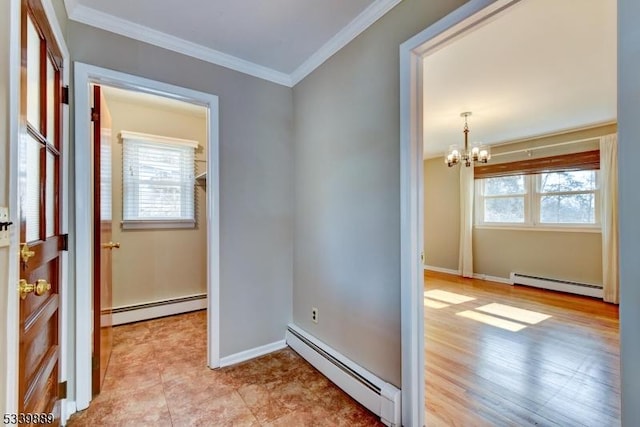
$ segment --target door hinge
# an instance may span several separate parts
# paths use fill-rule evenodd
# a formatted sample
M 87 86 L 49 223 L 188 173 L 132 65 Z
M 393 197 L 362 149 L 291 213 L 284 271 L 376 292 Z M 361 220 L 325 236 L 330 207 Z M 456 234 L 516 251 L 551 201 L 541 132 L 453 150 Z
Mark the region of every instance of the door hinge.
M 92 370 L 96 370 L 99 369 L 98 360 L 94 355 L 92 355 L 91 362 L 92 366 Z
M 420 260 L 422 264 L 424 264 L 425 258 L 425 254 L 423 250 L 420 254 Z
M 68 85 L 61 87 L 61 100 L 62 104 L 69 105 L 69 87 Z
M 61 238 L 61 246 L 60 250 L 65 251 L 69 251 L 69 236 L 68 234 L 64 234 L 60 236 Z
M 67 381 L 65 381 L 58 384 L 58 398 L 59 400 L 68 398 L 67 397 Z
M 97 113 L 95 108 L 91 108 L 90 112 L 91 114 L 91 121 L 94 122 L 98 121 L 100 115 Z

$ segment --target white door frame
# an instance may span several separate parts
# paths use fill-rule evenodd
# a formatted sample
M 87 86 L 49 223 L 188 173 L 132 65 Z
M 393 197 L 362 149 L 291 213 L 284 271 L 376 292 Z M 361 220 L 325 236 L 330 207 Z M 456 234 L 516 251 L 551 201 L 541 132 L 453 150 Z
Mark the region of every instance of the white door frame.
M 10 233 L 9 255 L 6 288 L 7 295 L 6 326 L 6 347 L 3 342 L 6 360 L 6 374 L 2 388 L 6 389 L 5 409 L 7 413 L 17 413 L 18 408 L 19 338 L 19 294 L 16 289 L 19 278 L 19 260 L 20 214 L 18 165 L 19 157 L 20 125 L 20 101 L 21 27 L 21 0 L 10 0 L 9 5 L 10 14 L 9 43 L 8 127 L 9 163 L 9 198 L 8 203 L 10 218 L 14 225 Z M 62 252 L 61 261 L 60 294 L 59 309 L 60 317 L 59 332 L 60 358 L 58 363 L 60 367 L 59 376 L 62 383 L 68 379 L 68 339 L 69 257 L 68 252 Z M 63 105 L 61 110 L 62 116 L 62 166 L 61 233 L 66 234 L 69 228 L 69 157 L 69 105 Z M 70 77 L 70 55 L 51 0 L 42 0 L 42 5 L 56 42 L 61 52 L 63 61 L 62 76 L 62 85 L 68 85 Z M 64 398 L 61 407 L 61 418 L 64 423 L 68 402 Z
M 92 166 L 93 160 L 90 133 L 90 83 L 104 84 L 163 96 L 208 107 L 207 120 L 208 134 L 207 161 L 207 291 L 208 296 L 207 315 L 208 342 L 207 357 L 209 367 L 218 368 L 220 363 L 219 344 L 219 289 L 220 285 L 219 262 L 219 116 L 218 96 L 99 67 L 76 62 L 74 69 L 75 131 L 75 157 L 76 271 L 76 306 L 75 318 L 76 340 L 76 408 L 80 410 L 87 408 L 92 398 L 91 379 L 92 316 L 93 228 L 93 191 Z
M 462 6 L 400 45 L 400 132 L 401 182 L 401 320 L 402 342 L 402 419 L 405 426 L 425 426 L 424 333 L 423 283 L 424 271 L 420 254 L 424 250 L 423 233 L 424 206 L 423 195 L 423 141 L 422 136 L 423 108 L 423 58 L 472 27 L 486 21 L 520 0 L 472 0 Z

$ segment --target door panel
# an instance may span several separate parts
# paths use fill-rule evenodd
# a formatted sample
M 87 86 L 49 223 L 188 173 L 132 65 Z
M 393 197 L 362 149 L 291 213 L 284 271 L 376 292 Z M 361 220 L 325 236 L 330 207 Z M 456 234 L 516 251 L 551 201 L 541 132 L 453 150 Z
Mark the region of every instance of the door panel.
M 58 398 L 59 368 L 60 351 L 59 346 L 59 314 L 62 237 L 60 233 L 60 201 L 61 123 L 61 75 L 62 59 L 59 48 L 55 44 L 46 16 L 39 0 L 23 0 L 21 20 L 21 103 L 20 144 L 18 160 L 21 223 L 20 232 L 21 244 L 19 328 L 19 413 L 50 413 L 54 415 L 54 425 L 60 425 L 60 407 Z
M 94 307 L 93 356 L 94 360 L 92 376 L 92 390 L 94 395 L 98 394 L 101 390 L 111 354 L 112 346 L 112 250 L 118 248 L 112 243 L 111 183 L 111 116 L 99 85 L 93 85 L 93 109 L 92 113 L 93 127 L 94 169 Z

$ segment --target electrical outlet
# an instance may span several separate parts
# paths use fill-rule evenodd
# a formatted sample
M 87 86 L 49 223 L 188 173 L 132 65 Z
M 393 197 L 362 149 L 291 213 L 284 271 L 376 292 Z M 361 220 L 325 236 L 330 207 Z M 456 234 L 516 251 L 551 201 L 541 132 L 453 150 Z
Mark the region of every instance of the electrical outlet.
M 316 307 L 312 307 L 312 313 L 311 318 L 314 323 L 318 323 L 318 310 Z
M 8 224 L 6 227 L 2 223 L 9 223 L 8 211 L 8 207 L 0 207 L 0 225 L 0 241 L 0 247 L 9 246 L 10 242 L 10 233 Z

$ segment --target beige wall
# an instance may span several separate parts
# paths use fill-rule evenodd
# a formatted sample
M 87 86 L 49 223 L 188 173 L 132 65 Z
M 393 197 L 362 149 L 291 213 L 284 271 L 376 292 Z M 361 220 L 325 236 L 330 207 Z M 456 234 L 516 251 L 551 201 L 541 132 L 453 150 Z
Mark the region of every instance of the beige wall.
M 459 225 L 460 217 L 460 174 L 458 168 L 449 168 L 440 157 L 424 161 L 424 217 L 425 265 L 434 266 L 447 269 L 458 270 L 459 243 L 460 229 Z
M 516 230 L 480 228 L 474 227 L 473 251 L 474 263 L 474 273 L 508 279 L 511 272 L 516 272 L 594 284 L 602 284 L 601 234 L 592 232 L 555 232 L 536 230 Z M 426 264 L 430 266 L 458 270 L 459 232 L 459 179 L 456 166 L 452 172 L 440 158 L 425 160 L 425 242 Z M 513 161 L 528 158 L 528 154 L 494 155 L 516 150 L 564 143 L 568 141 L 587 139 L 582 142 L 569 145 L 558 145 L 554 147 L 532 151 L 532 158 L 594 149 L 598 149 L 598 136 L 616 132 L 615 124 L 582 131 L 502 145 L 494 150 L 493 162 Z
M 294 87 L 295 152 L 295 239 L 293 304 L 293 318 L 297 325 L 388 382 L 400 387 L 401 377 L 400 270 L 400 182 L 399 45 L 462 4 L 463 0 L 404 0 Z M 312 307 L 319 308 L 319 323 L 313 323 L 310 317 Z
M 106 99 L 112 118 L 112 192 L 113 240 L 121 243 L 121 248 L 113 251 L 113 306 L 118 307 L 206 293 L 206 198 L 205 187 L 198 182 L 196 186 L 196 229 L 123 230 L 120 225 L 122 218 L 122 143 L 118 133 L 123 130 L 198 141 L 199 147 L 196 151 L 197 173 L 206 170 L 206 162 L 207 128 L 205 114 L 191 114 L 160 106 L 153 106 L 117 98 L 111 98 L 107 95 Z

